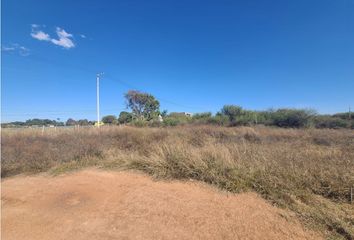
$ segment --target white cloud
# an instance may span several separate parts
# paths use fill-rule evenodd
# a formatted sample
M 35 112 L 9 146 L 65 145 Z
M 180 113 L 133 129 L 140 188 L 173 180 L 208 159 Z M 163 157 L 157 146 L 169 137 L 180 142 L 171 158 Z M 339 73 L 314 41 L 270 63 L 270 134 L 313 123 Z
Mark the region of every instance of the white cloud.
M 49 34 L 46 33 L 42 31 L 35 31 L 31 33 L 31 36 L 36 39 L 42 41 L 50 41 L 51 39 L 49 35 Z
M 31 53 L 28 52 L 30 52 L 28 48 L 21 46 L 19 48 L 19 54 L 22 56 L 27 56 Z
M 15 47 L 12 47 L 2 46 L 2 51 L 14 51 L 15 49 Z
M 30 54 L 30 50 L 27 48 L 16 43 L 13 43 L 8 46 L 3 46 L 2 45 L 1 50 L 5 52 L 10 52 L 17 53 L 22 56 L 28 56 Z
M 59 40 L 55 39 L 50 40 L 53 41 L 51 42 L 59 46 L 61 46 L 68 49 L 76 46 L 75 45 L 69 38 L 60 38 Z
M 81 39 L 82 38 L 86 38 L 87 37 L 83 34 L 80 34 Z
M 65 30 L 58 27 L 56 29 L 56 33 L 59 39 L 51 38 L 50 35 L 38 29 L 40 26 L 36 24 L 32 24 L 32 29 L 31 36 L 36 39 L 42 41 L 49 41 L 54 44 L 62 47 L 66 49 L 69 49 L 75 47 L 75 44 L 72 39 L 73 38 L 73 34 L 71 34 L 65 31 Z
M 56 29 L 57 36 L 58 34 L 59 39 L 51 39 L 52 43 L 56 44 L 57 45 L 61 46 L 67 49 L 74 47 L 75 47 L 75 45 L 73 41 L 70 39 L 74 36 L 73 35 L 66 32 L 65 30 L 58 27 Z

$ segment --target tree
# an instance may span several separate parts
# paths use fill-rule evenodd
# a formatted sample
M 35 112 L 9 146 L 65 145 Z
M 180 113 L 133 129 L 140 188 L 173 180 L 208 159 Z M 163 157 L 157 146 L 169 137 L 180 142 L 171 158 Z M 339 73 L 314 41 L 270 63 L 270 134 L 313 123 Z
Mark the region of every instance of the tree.
M 315 115 L 315 112 L 311 110 L 293 109 L 278 109 L 278 110 L 272 113 L 272 124 L 281 127 L 292 127 L 296 128 L 303 127 L 307 126 L 311 117 Z
M 74 119 L 70 118 L 66 121 L 66 126 L 72 126 L 77 125 L 77 123 Z
M 121 124 L 123 124 L 131 122 L 133 117 L 131 113 L 124 111 L 122 111 L 119 115 L 118 122 Z
M 168 111 L 167 110 L 163 110 L 160 114 L 162 117 L 166 117 L 168 113 Z
M 237 106 L 233 105 L 225 105 L 221 110 L 221 114 L 228 116 L 229 120 L 231 123 L 231 124 L 235 125 L 237 120 L 237 117 L 241 116 L 243 112 L 242 107 Z
M 133 114 L 137 117 L 137 118 L 150 120 L 158 115 L 160 106 L 159 102 L 153 95 L 146 93 L 141 92 L 134 90 L 129 90 L 125 95 L 127 107 L 131 109 Z
M 105 115 L 102 119 L 102 122 L 106 124 L 117 124 L 117 120 L 116 116 L 112 115 L 108 115 L 106 117 Z
M 54 120 L 46 119 L 28 119 L 30 120 L 26 120 L 25 125 L 29 126 L 36 125 L 55 125 L 58 123 Z
M 82 126 L 86 126 L 89 125 L 89 121 L 86 119 L 80 119 L 79 121 L 78 119 L 78 123 L 77 121 L 78 125 Z

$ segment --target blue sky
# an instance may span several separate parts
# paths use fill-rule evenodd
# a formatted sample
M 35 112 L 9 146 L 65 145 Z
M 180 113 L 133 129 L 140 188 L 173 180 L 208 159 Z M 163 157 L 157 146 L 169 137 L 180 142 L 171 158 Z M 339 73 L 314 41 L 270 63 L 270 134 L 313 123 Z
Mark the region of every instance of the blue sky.
M 161 109 L 192 112 L 217 111 L 225 104 L 234 104 L 256 110 L 280 107 L 313 108 L 322 113 L 344 112 L 354 105 L 354 1 L 350 0 L 246 0 L 233 1 L 183 0 L 143 0 L 91 1 L 2 0 L 2 122 L 32 118 L 48 118 L 65 120 L 69 117 L 95 119 L 96 72 L 106 72 L 101 81 L 101 115 L 112 114 L 118 115 L 125 107 L 123 94 L 131 88 L 152 93 L 161 101 Z

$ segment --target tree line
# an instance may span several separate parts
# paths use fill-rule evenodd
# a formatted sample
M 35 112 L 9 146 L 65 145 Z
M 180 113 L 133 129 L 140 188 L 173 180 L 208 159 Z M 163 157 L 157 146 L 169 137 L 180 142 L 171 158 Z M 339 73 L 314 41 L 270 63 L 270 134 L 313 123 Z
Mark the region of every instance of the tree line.
M 350 128 L 354 129 L 354 119 L 352 119 L 350 112 L 333 114 L 333 115 L 316 113 L 316 111 L 307 109 L 293 109 L 289 108 L 275 109 L 271 109 L 263 111 L 255 111 L 244 109 L 240 106 L 234 105 L 225 105 L 215 114 L 208 112 L 189 114 L 172 112 L 168 114 L 167 110 L 160 111 L 160 103 L 152 94 L 131 90 L 124 95 L 127 108 L 131 111 L 122 111 L 118 116 L 112 115 L 107 115 L 102 118 L 102 122 L 109 125 L 124 124 L 139 126 L 174 126 L 186 124 L 209 124 L 223 126 L 244 126 L 261 125 L 294 128 L 314 127 L 317 128 Z M 90 121 L 86 119 L 76 120 L 69 118 L 65 123 L 58 121 L 46 119 L 31 119 L 24 122 L 14 122 L 2 124 L 2 127 L 15 126 L 19 127 L 36 125 L 71 126 L 78 125 L 85 126 L 94 125 L 96 121 Z

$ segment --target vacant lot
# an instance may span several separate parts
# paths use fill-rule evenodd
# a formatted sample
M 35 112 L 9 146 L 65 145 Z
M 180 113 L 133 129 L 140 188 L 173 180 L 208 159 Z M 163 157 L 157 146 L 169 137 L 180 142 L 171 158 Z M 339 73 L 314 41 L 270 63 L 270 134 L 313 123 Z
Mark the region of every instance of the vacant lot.
M 134 169 L 143 171 L 157 178 L 172 179 L 192 179 L 204 182 L 230 192 L 256 192 L 273 204 L 291 210 L 307 227 L 322 232 L 329 238 L 354 239 L 354 205 L 349 202 L 349 190 L 354 184 L 354 130 L 319 130 L 311 129 L 301 130 L 258 127 L 254 128 L 232 128 L 187 126 L 172 128 L 149 128 L 107 127 L 99 130 L 91 129 L 45 131 L 42 135 L 41 131 L 29 130 L 18 131 L 2 130 L 2 177 L 23 173 L 36 173 L 46 171 L 56 174 L 84 167 L 94 166 L 103 168 Z

